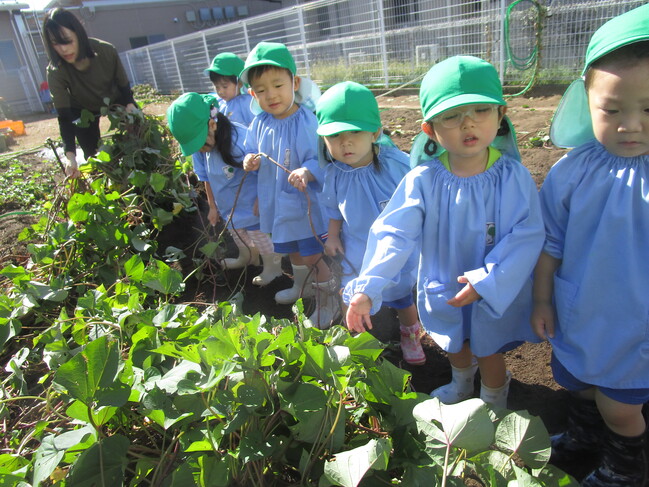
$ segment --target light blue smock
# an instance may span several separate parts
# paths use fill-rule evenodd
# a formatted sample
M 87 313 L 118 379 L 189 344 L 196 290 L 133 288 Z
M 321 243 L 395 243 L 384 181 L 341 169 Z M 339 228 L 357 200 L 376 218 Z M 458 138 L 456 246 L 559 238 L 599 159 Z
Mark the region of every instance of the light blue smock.
M 228 101 L 219 98 L 219 111 L 227 116 L 232 121 L 248 127 L 254 118 L 255 116 L 250 107 L 252 96 L 248 94 L 240 94 Z
M 341 264 L 343 273 L 341 283 L 343 287 L 353 278 L 358 277 L 361 267 L 371 225 L 376 219 L 387 204 L 400 181 L 410 169 L 408 154 L 391 145 L 380 145 L 378 157 L 380 171 L 372 163 L 363 167 L 353 168 L 336 160 L 325 165 L 325 176 L 322 193 L 322 201 L 327 211 L 328 218 L 335 220 L 342 220 L 341 238 L 345 253 Z M 415 283 L 417 259 L 413 252 L 410 264 L 401 271 L 407 273 L 399 281 L 399 285 L 384 290 L 382 294 L 384 300 L 393 301 L 411 294 Z
M 320 203 L 319 196 L 324 174 L 318 163 L 317 152 L 317 119 L 312 112 L 301 106 L 296 112 L 284 119 L 277 119 L 264 111 L 255 118 L 248 129 L 245 142 L 246 153 L 265 153 L 290 172 L 301 167 L 306 167 L 317 180 L 308 184 L 306 193 L 295 189 L 288 181 L 288 173 L 266 158 L 262 156 L 258 174 L 258 193 L 261 231 L 270 234 L 274 243 L 284 243 L 314 237 L 310 221 L 318 235 L 326 233 L 327 226 Z M 309 206 L 307 195 L 310 201 L 310 219 L 309 218 Z
M 554 165 L 548 174 L 541 190 L 541 200 L 547 234 L 544 252 L 562 261 L 554 280 L 554 295 L 558 318 L 554 339 L 550 340 L 557 358 L 570 373 L 583 382 L 597 386 L 619 389 L 649 388 L 649 156 L 621 157 L 611 155 L 598 141 L 591 141 L 571 151 Z
M 217 148 L 207 153 L 198 152 L 192 155 L 194 170 L 199 180 L 209 182 L 216 204 L 225 224 L 228 219 L 235 204 L 235 200 L 238 190 L 239 193 L 231 220 L 228 228 L 245 229 L 259 224 L 259 217 L 253 214 L 253 207 L 256 199 L 257 183 L 257 173 L 249 173 L 246 177 L 240 190 L 241 181 L 246 173 L 242 168 L 235 168 L 225 163 Z M 247 129 L 243 125 L 232 123 L 232 154 L 236 161 L 243 161 L 244 151 L 243 147 Z
M 434 340 L 447 352 L 458 353 L 468 338 L 474 355 L 481 357 L 496 353 L 509 343 L 521 341 L 538 341 L 529 324 L 531 308 L 531 274 L 543 245 L 544 231 L 537 189 L 527 169 L 515 159 L 504 155 L 484 172 L 467 178 L 456 177 L 436 159 L 416 167 L 404 177 L 387 206 L 372 226 L 360 277 L 346 285 L 343 296 L 346 303 L 358 292 L 366 293 L 372 301 L 372 314 L 379 310 L 381 302 L 381 290 L 396 276 L 414 250 L 419 252 L 417 303 L 421 322 Z M 466 276 L 482 299 L 458 309 L 446 303 L 465 285 L 457 283 L 457 276 Z

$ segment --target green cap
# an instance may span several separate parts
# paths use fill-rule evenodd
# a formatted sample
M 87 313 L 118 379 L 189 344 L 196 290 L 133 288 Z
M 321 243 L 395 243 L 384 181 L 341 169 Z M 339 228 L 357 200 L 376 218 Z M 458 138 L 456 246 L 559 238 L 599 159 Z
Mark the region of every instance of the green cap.
M 288 69 L 294 75 L 297 73 L 296 64 L 288 48 L 283 43 L 267 42 L 260 42 L 249 54 L 245 62 L 244 70 L 240 73 L 240 80 L 249 85 L 248 77 L 248 73 L 250 69 L 257 66 L 268 65 Z
M 428 120 L 443 112 L 456 107 L 471 104 L 483 103 L 505 105 L 501 83 L 496 68 L 486 61 L 472 56 L 454 56 L 438 63 L 429 70 L 422 82 L 419 95 L 424 120 Z
M 318 122 L 317 134 L 321 136 L 330 136 L 345 131 L 361 131 L 376 132 L 381 126 L 378 104 L 375 97 L 369 89 L 362 85 L 351 81 L 346 81 L 334 85 L 321 96 L 316 105 L 316 114 Z
M 167 111 L 168 124 L 171 132 L 178 142 L 181 148 L 182 154 L 185 156 L 191 155 L 199 151 L 206 141 L 208 133 L 208 122 L 212 114 L 212 110 L 218 107 L 217 100 L 211 95 L 203 95 L 192 92 L 181 95 L 170 106 Z
M 553 144 L 559 147 L 568 148 L 577 147 L 595 138 L 592 126 L 592 122 L 584 78 L 573 81 L 564 94 L 553 116 L 550 129 L 550 138 Z M 611 19 L 602 25 L 592 36 L 587 49 L 585 65 L 582 76 L 594 62 L 608 54 L 626 45 L 649 40 L 649 4 L 645 4 Z
M 239 77 L 241 72 L 244 68 L 244 62 L 240 57 L 233 53 L 229 52 L 224 52 L 215 56 L 210 67 L 204 70 L 204 72 L 207 76 L 211 72 L 224 76 L 234 76 Z
M 584 74 L 590 65 L 597 60 L 615 50 L 626 45 L 638 42 L 649 40 L 649 3 L 645 5 L 635 8 L 604 23 L 592 36 L 587 49 L 585 66 L 582 74 Z

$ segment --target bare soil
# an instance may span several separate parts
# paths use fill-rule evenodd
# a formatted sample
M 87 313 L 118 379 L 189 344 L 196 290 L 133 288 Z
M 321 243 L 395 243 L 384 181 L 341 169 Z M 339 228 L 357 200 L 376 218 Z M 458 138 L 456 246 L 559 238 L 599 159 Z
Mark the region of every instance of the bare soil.
M 550 433 L 557 433 L 565 427 L 568 393 L 554 382 L 549 365 L 551 349 L 547 343 L 537 344 L 526 344 L 506 354 L 506 362 L 513 375 L 509 398 L 509 408 L 517 410 L 523 409 L 541 417 Z M 540 186 L 549 168 L 566 152 L 543 141 L 543 137 L 548 134 L 551 117 L 560 99 L 562 88 L 534 89 L 529 95 L 510 98 L 508 113 L 515 126 L 524 164 Z M 259 269 L 249 268 L 245 275 L 232 271 L 227 275 L 215 278 L 208 286 L 198 285 L 188 291 L 187 300 L 204 302 L 227 297 L 242 283 L 244 296 L 243 312 L 250 314 L 260 312 L 283 318 L 292 318 L 291 306 L 275 305 L 273 298 L 276 291 L 290 286 L 290 279 L 286 277 L 279 278 L 266 288 L 259 289 L 251 285 L 251 279 Z M 412 372 L 412 386 L 418 391 L 426 393 L 450 380 L 450 367 L 443 353 L 428 336 L 423 339 L 428 360 L 424 366 L 414 367 L 403 362 L 398 345 L 398 328 L 396 317 L 383 310 L 375 321 L 377 338 L 392 343 L 385 352 L 390 361 Z M 391 132 L 393 139 L 402 150 L 409 151 L 413 138 L 420 131 L 421 115 L 417 94 L 401 93 L 378 97 L 385 129 Z M 9 148 L 14 151 L 25 151 L 43 145 L 47 138 L 58 139 L 58 125 L 55 117 L 48 115 L 25 117 L 26 135 L 15 138 L 15 144 Z M 25 249 L 16 240 L 17 233 L 35 218 L 27 216 L 0 219 L 0 264 L 26 259 Z M 187 222 L 182 222 L 176 229 L 170 228 L 162 238 L 165 242 L 181 248 L 190 249 L 196 244 L 187 230 Z M 43 162 L 36 152 L 16 156 L 30 162 L 37 172 L 42 164 L 57 164 L 52 162 Z M 151 115 L 163 115 L 169 104 L 157 103 L 145 107 L 144 112 Z M 589 466 L 580 465 L 570 469 L 578 479 Z M 102 122 L 102 131 L 107 130 L 105 118 Z M 7 209 L 0 209 L 0 213 L 5 213 Z

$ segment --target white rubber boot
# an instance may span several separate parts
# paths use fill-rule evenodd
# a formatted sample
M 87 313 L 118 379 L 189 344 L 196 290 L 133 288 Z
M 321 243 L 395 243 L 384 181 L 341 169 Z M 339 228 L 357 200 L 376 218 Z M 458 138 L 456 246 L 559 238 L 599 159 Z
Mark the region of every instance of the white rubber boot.
M 474 359 L 471 365 L 465 368 L 457 368 L 452 366 L 452 380 L 450 383 L 433 390 L 430 394 L 431 397 L 437 397 L 443 404 L 455 404 L 471 397 L 474 392 L 474 378 L 478 368 L 477 361 Z
M 279 304 L 292 304 L 302 297 L 309 297 L 313 296 L 313 288 L 310 281 L 312 274 L 310 267 L 298 265 L 293 265 L 293 285 L 291 288 L 282 290 L 275 294 L 275 301 Z
M 505 409 L 507 406 L 507 401 L 511 378 L 511 372 L 506 370 L 506 378 L 505 383 L 503 386 L 496 388 L 492 388 L 485 386 L 485 384 L 481 382 L 481 386 L 480 399 L 489 404 L 494 408 L 500 408 Z
M 252 284 L 259 286 L 265 286 L 271 283 L 274 279 L 283 275 L 281 263 L 282 259 L 282 254 L 273 253 L 262 255 L 263 267 L 262 273 L 252 279 Z
M 259 253 L 256 247 L 252 247 L 238 246 L 239 254 L 238 258 L 226 258 L 221 261 L 221 265 L 226 269 L 240 269 L 250 265 L 260 265 Z
M 305 326 L 318 328 L 323 330 L 331 327 L 335 319 L 339 317 L 341 312 L 340 299 L 337 282 L 333 276 L 329 281 L 314 283 L 316 307 L 315 310 L 304 323 Z

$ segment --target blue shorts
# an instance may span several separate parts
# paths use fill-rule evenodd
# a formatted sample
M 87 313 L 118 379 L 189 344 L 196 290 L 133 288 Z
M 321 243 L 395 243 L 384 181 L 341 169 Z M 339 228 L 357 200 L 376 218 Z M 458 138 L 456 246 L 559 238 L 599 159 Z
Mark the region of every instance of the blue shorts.
M 251 225 L 247 227 L 245 227 L 245 230 L 255 231 L 256 230 L 260 230 L 260 225 L 258 222 L 257 224 Z
M 412 293 L 410 293 L 406 296 L 395 300 L 387 301 L 383 301 L 383 306 L 385 306 L 396 309 L 405 309 L 413 305 L 414 305 L 414 299 Z
M 326 241 L 327 234 L 320 235 L 320 241 L 314 237 L 293 241 L 278 243 L 273 243 L 275 252 L 281 254 L 289 254 L 298 252 L 301 256 L 305 257 L 317 254 L 322 253 L 324 249 L 322 244 Z
M 614 389 L 596 386 L 589 384 L 583 382 L 573 376 L 559 361 L 553 352 L 551 362 L 551 366 L 554 378 L 557 383 L 568 390 L 573 391 L 582 391 L 593 387 L 597 387 L 604 395 L 614 400 L 625 404 L 636 405 L 642 404 L 649 401 L 649 388 L 629 389 Z

